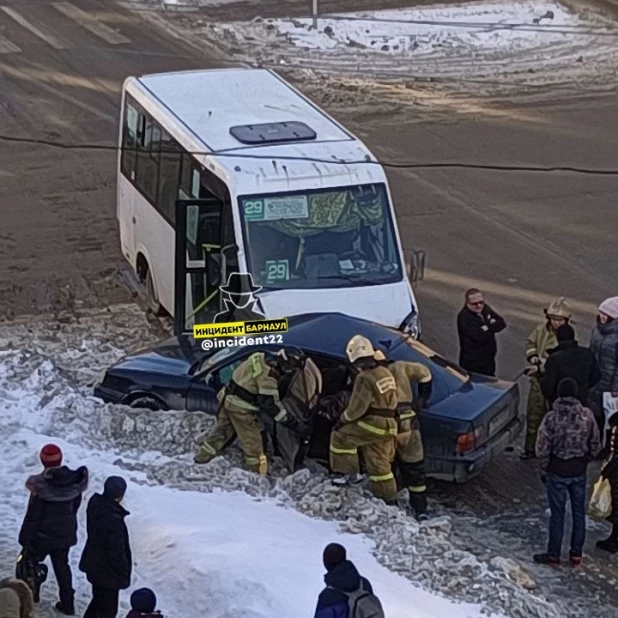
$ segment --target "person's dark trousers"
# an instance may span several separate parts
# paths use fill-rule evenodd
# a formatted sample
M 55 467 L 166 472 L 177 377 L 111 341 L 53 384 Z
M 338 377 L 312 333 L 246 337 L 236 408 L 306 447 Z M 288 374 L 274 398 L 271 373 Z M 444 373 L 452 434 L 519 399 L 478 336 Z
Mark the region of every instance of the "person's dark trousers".
M 74 591 L 72 585 L 72 574 L 69 562 L 69 549 L 53 550 L 48 554 L 51 560 L 53 569 L 57 582 L 59 590 L 59 598 L 60 602 L 64 608 L 70 611 L 74 610 Z M 48 555 L 39 555 L 37 558 L 39 562 L 43 562 Z
M 115 618 L 118 612 L 119 598 L 119 590 L 102 588 L 92 585 L 92 599 L 85 613 L 83 618 Z
M 565 511 L 567 496 L 570 498 L 572 515 L 572 529 L 570 553 L 571 557 L 581 557 L 585 540 L 586 528 L 585 520 L 586 514 L 586 476 L 570 477 L 564 477 L 548 474 L 547 479 L 547 490 L 550 512 L 548 555 L 553 558 L 559 559 L 561 555 L 562 542 L 564 533 Z

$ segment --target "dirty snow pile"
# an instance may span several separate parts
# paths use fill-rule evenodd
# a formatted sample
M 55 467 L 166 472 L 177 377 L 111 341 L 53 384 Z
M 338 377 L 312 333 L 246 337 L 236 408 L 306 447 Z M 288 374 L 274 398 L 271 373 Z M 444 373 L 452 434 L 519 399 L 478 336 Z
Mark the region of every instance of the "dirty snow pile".
M 286 69 L 306 69 L 322 74 L 335 74 L 349 78 L 360 77 L 367 79 L 437 81 L 479 95 L 491 93 L 498 87 L 553 85 L 568 89 L 594 85 L 609 87 L 615 75 L 618 57 L 617 30 L 615 22 L 586 11 L 576 13 L 555 2 L 507 2 L 495 1 L 366 12 L 320 15 L 315 29 L 311 18 L 255 19 L 249 22 L 207 23 L 190 18 L 203 35 L 214 40 L 228 52 L 251 64 Z
M 241 469 L 238 449 L 202 467 L 192 464 L 195 435 L 211 426 L 212 419 L 201 414 L 154 412 L 104 404 L 89 396 L 92 384 L 108 364 L 122 356 L 125 350 L 154 341 L 149 326 L 138 312 L 125 308 L 121 311 L 89 314 L 65 323 L 44 321 L 0 327 L 0 438 L 4 447 L 0 463 L 0 562 L 9 576 L 17 550 L 16 538 L 27 501 L 23 484 L 28 475 L 39 472 L 38 449 L 52 439 L 62 448 L 68 465 L 87 464 L 93 474 L 86 501 L 109 474 L 121 474 L 130 482 L 126 502 L 136 564 L 133 587 L 146 585 L 155 589 L 167 616 L 194 616 L 205 612 L 220 618 L 257 618 L 277 616 L 310 616 L 322 585 L 321 548 L 334 539 L 344 543 L 363 573 L 374 582 L 390 618 L 408 618 L 413 607 L 415 618 L 474 618 L 491 614 L 513 618 L 557 618 L 565 612 L 517 584 L 512 564 L 479 562 L 471 553 L 455 549 L 449 538 L 451 522 L 446 516 L 419 525 L 400 510 L 373 499 L 364 487 L 336 490 L 320 470 L 304 470 L 290 476 L 276 467 L 272 479 L 260 478 Z M 45 586 L 39 616 L 51 617 L 56 588 L 52 576 Z M 89 585 L 75 567 L 79 612 L 88 600 Z M 80 544 L 71 554 L 76 568 L 84 538 L 85 509 L 81 510 Z M 125 611 L 128 592 L 121 596 Z

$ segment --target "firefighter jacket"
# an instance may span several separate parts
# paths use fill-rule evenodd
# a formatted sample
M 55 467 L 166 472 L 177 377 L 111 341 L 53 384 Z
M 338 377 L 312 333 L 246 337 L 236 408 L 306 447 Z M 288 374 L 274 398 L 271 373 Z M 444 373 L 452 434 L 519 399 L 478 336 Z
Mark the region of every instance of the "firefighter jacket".
M 260 411 L 264 411 L 280 423 L 287 415 L 286 411 L 279 398 L 278 382 L 279 376 L 276 368 L 267 361 L 264 353 L 259 352 L 250 356 L 234 370 L 230 384 L 225 389 L 225 397 L 224 406 L 233 408 L 238 411 L 243 411 L 256 414 Z
M 532 357 L 537 356 L 541 362 L 541 369 L 542 371 L 549 354 L 548 350 L 555 348 L 558 344 L 555 332 L 547 322 L 537 326 L 528 337 L 526 341 L 526 358 L 529 362 Z
M 303 411 L 303 415 L 306 414 L 316 406 L 320 395 L 322 391 L 322 375 L 315 363 L 308 357 L 305 361 L 303 369 L 295 371 L 289 384 L 282 395 L 284 403 Z
M 397 387 L 398 407 L 400 420 L 404 420 L 414 417 L 414 412 L 412 408 L 413 399 L 412 382 L 428 383 L 433 379 L 429 369 L 420 363 L 401 361 L 396 361 L 389 364 L 388 367 L 395 379 Z
M 373 433 L 378 433 L 382 435 L 397 435 L 397 427 L 396 418 L 398 401 L 396 381 L 392 373 L 386 368 L 382 366 L 377 366 L 372 368 L 361 370 L 355 380 L 350 401 L 339 421 L 343 424 L 357 422 L 359 426 Z

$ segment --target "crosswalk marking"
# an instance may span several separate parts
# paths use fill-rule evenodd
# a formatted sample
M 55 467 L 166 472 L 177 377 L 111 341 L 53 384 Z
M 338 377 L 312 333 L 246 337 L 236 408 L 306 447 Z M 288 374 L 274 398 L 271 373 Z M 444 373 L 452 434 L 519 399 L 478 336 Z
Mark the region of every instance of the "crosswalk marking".
M 5 6 L 1 6 L 0 9 L 24 28 L 47 43 L 54 48 L 59 50 L 66 49 L 66 45 L 64 44 L 54 36 L 43 31 L 31 23 L 19 13 L 10 7 Z
M 0 35 L 0 54 L 5 54 L 18 53 L 22 51 L 20 48 L 7 39 Z
M 94 17 L 85 12 L 68 2 L 60 2 L 58 3 L 53 3 L 54 8 L 86 29 L 95 35 L 109 43 L 114 45 L 130 43 L 130 40 L 125 37 L 111 28 L 96 21 Z

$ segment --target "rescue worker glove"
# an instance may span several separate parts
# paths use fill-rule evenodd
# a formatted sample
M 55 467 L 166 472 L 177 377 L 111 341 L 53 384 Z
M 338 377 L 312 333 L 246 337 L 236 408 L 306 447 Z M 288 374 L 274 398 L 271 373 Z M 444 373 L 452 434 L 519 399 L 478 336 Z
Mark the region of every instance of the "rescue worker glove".
M 418 385 L 418 392 L 419 396 L 418 401 L 418 412 L 419 412 L 426 407 L 430 398 L 432 393 L 433 381 L 431 380 L 427 382 L 420 382 Z

